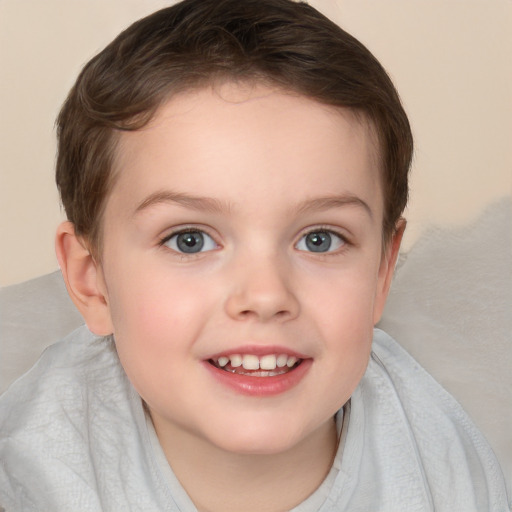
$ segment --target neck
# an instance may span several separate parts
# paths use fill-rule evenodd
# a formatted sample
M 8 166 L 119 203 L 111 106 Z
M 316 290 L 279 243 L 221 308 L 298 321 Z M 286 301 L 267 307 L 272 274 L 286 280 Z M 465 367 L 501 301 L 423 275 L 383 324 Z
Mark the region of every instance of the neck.
M 337 433 L 334 419 L 323 425 L 291 449 L 284 452 L 263 455 L 243 454 L 228 452 L 191 433 L 163 425 L 153 419 L 156 432 L 165 455 L 176 476 L 200 512 L 231 512 L 243 510 L 247 512 L 273 512 L 289 510 L 303 501 L 318 488 L 329 472 L 337 449 Z

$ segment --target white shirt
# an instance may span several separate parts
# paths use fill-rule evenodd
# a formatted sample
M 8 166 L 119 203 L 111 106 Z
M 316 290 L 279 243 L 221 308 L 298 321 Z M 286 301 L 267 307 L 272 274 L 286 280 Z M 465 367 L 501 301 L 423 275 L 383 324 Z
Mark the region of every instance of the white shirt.
M 146 417 L 142 403 L 123 371 L 111 339 L 94 337 L 84 326 L 47 350 L 32 370 L 12 385 L 0 399 L 0 504 L 8 512 L 50 511 L 54 512 L 195 511 L 195 507 L 168 465 L 150 421 Z M 504 480 L 492 450 L 461 408 L 398 344 L 382 331 L 375 330 L 373 350 L 367 371 L 342 414 L 338 414 L 338 429 L 342 431 L 339 450 L 328 477 L 316 492 L 293 511 L 298 512 L 371 511 L 508 512 Z

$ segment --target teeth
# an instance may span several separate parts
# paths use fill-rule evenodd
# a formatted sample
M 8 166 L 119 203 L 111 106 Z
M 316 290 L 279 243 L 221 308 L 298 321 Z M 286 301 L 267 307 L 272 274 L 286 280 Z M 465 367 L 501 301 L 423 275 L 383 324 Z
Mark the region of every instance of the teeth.
M 230 355 L 231 365 L 232 367 L 237 368 L 235 367 L 240 367 L 242 364 L 242 356 L 240 355 L 232 355 L 231 357 Z
M 274 355 L 266 355 L 262 357 L 261 356 L 259 363 L 260 368 L 263 370 L 273 370 L 277 367 L 276 356 Z
M 218 362 L 219 366 L 223 367 L 226 366 L 229 361 L 229 358 L 227 357 L 220 357 L 218 360 Z
M 284 354 L 270 354 L 259 357 L 255 355 L 249 354 L 240 355 L 240 353 L 228 356 L 222 356 L 217 359 L 218 367 L 225 368 L 229 362 L 232 368 L 237 368 L 241 366 L 247 370 L 262 370 L 262 374 L 272 375 L 274 370 L 277 368 L 292 368 L 299 360 L 297 357 Z
M 243 368 L 247 370 L 258 370 L 260 366 L 259 358 L 257 356 L 253 355 L 244 355 L 243 357 L 242 364 Z
M 292 356 L 290 357 L 289 357 L 286 364 L 290 368 L 295 365 L 298 360 L 296 357 Z
M 287 365 L 288 357 L 286 354 L 282 354 L 278 356 L 277 359 L 276 364 L 277 362 L 277 367 L 279 367 L 281 368 Z

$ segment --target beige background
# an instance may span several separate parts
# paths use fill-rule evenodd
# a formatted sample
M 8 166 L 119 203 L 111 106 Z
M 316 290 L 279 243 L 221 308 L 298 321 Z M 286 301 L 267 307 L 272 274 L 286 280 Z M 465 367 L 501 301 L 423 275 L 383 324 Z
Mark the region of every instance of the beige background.
M 458 225 L 470 222 L 488 205 L 512 191 L 512 0 L 311 0 L 313 4 L 366 44 L 388 69 L 399 89 L 412 123 L 416 139 L 416 154 L 411 183 L 411 203 L 408 212 L 409 225 L 404 247 L 409 248 L 425 228 L 432 224 Z M 171 2 L 158 0 L 0 0 L 0 286 L 16 283 L 57 269 L 53 246 L 53 234 L 61 216 L 53 178 L 55 146 L 53 124 L 59 108 L 82 65 L 130 22 Z

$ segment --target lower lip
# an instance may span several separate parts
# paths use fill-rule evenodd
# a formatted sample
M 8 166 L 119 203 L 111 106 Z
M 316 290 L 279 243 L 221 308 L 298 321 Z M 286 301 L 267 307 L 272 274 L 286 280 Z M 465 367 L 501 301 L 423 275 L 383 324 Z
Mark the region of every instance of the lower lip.
M 206 361 L 204 363 L 214 378 L 223 385 L 228 387 L 240 394 L 252 396 L 270 396 L 282 394 L 298 385 L 308 372 L 312 364 L 312 359 L 305 359 L 297 367 L 290 371 L 280 375 L 265 377 L 255 377 L 229 372 L 218 368 Z

